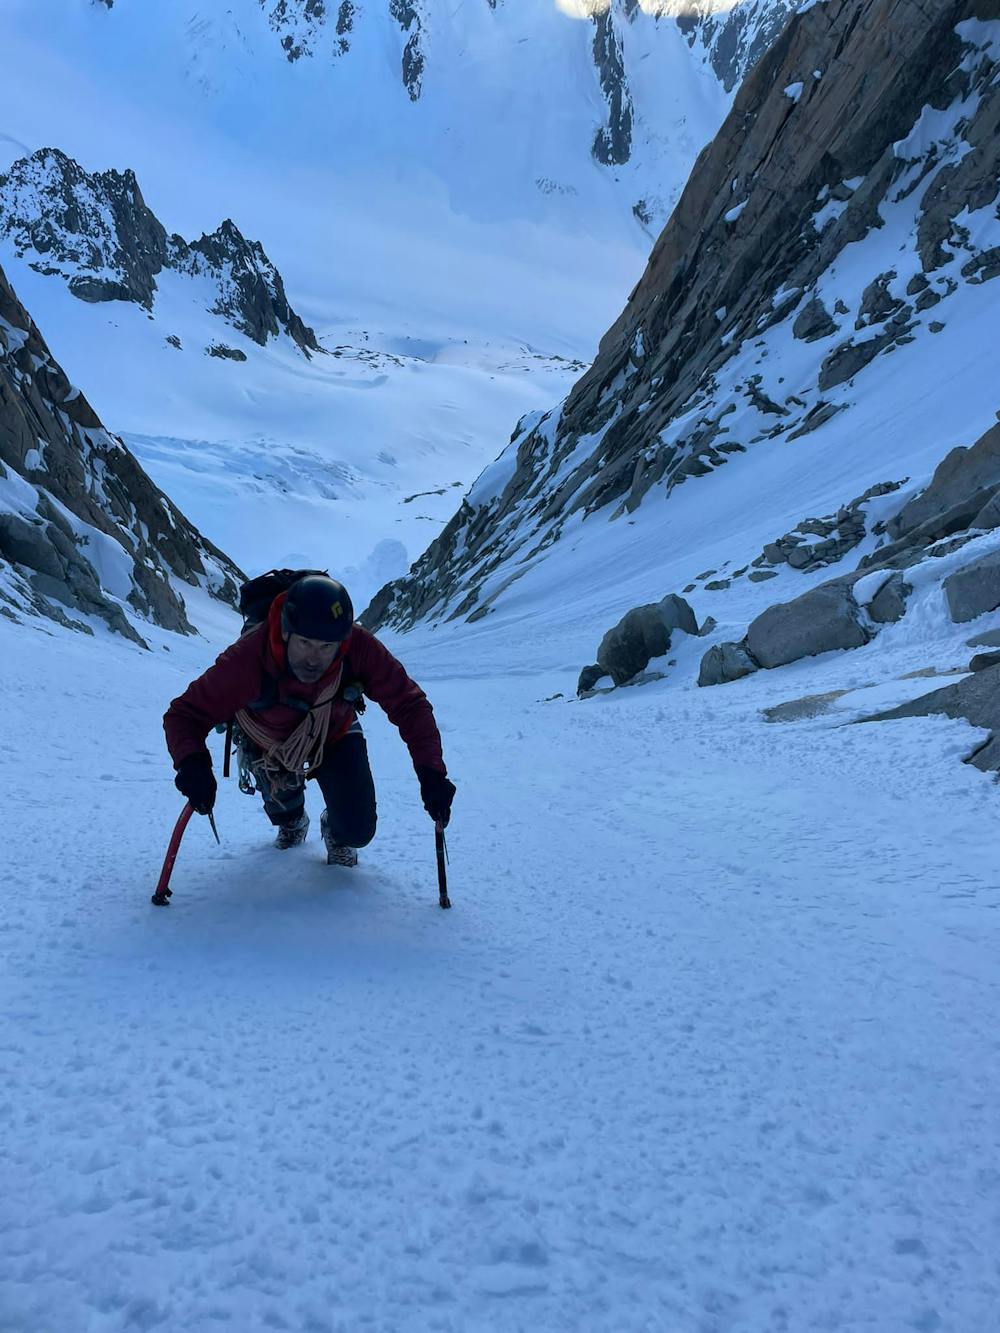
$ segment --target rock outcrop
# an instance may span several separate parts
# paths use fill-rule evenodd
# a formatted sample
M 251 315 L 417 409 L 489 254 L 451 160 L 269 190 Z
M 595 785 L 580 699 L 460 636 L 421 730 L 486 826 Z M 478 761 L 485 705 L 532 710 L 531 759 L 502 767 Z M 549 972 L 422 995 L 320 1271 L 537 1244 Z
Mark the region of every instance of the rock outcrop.
M 1000 608 L 1000 550 L 994 550 L 965 565 L 945 579 L 943 586 L 952 620 L 958 623 L 963 623 Z
M 316 337 L 289 305 L 281 277 L 258 241 L 247 241 L 233 221 L 227 218 L 216 231 L 189 243 L 176 234 L 170 236 L 146 204 L 133 171 L 89 173 L 58 149 L 42 149 L 18 161 L 0 179 L 0 235 L 37 273 L 62 277 L 73 294 L 86 302 L 131 301 L 150 311 L 154 308 L 157 275 L 167 269 L 203 280 L 213 297 L 207 308 L 260 345 L 283 333 L 307 355 L 319 349 Z
M 84 395 L 68 381 L 0 269 L 0 613 L 15 620 L 39 614 L 91 634 L 92 628 L 83 617 L 98 617 L 117 632 L 137 642 L 144 642 L 122 609 L 127 606 L 140 618 L 178 633 L 193 632 L 179 586 L 200 587 L 220 599 L 234 604 L 240 572 L 220 551 L 198 533 L 147 476 L 123 443 L 106 431 Z
M 977 727 L 986 729 L 990 734 L 966 758 L 966 762 L 985 772 L 992 771 L 1000 775 L 1000 665 L 987 666 L 953 685 L 934 691 L 900 707 L 871 716 L 866 721 L 882 721 L 939 715 L 965 720 Z
M 949 556 L 968 548 L 968 557 L 940 581 L 951 619 L 963 624 L 1000 607 L 1000 552 L 988 535 L 1000 528 L 1000 505 L 993 505 L 1000 491 L 1000 427 L 992 427 L 973 446 L 954 449 L 937 468 L 929 485 L 901 505 L 897 512 L 874 526 L 873 531 L 881 533 L 882 544 L 862 559 L 855 570 L 819 585 L 794 600 L 771 606 L 751 623 L 743 642 L 715 645 L 703 658 L 699 684 L 712 685 L 736 680 L 761 667 L 771 668 L 831 650 L 861 647 L 875 637 L 882 626 L 904 618 L 911 589 L 903 572 L 925 562 Z M 895 487 L 881 487 L 880 495 L 890 494 Z

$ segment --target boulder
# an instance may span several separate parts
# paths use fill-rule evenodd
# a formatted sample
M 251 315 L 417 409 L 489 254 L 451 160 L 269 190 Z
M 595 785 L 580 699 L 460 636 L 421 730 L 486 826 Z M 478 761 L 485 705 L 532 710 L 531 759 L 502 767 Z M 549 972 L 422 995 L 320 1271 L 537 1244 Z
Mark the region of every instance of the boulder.
M 912 592 L 912 588 L 906 584 L 901 574 L 896 573 L 880 588 L 869 604 L 868 608 L 871 619 L 878 624 L 895 623 L 905 615 L 908 595 Z
M 706 652 L 701 662 L 698 680 L 698 686 L 711 686 L 738 680 L 758 670 L 760 664 L 753 659 L 744 642 L 725 642 L 714 646 Z
M 813 589 L 790 602 L 770 607 L 750 624 L 747 635 L 747 646 L 753 658 L 763 667 L 773 668 L 807 657 L 834 650 L 860 647 L 868 642 L 869 635 L 861 623 L 858 606 L 847 581 L 838 579 Z
M 980 646 L 989 647 L 996 647 L 1000 648 L 1000 629 L 993 629 L 978 634 L 972 637 L 966 642 L 968 647 L 976 647 Z
M 975 655 L 971 660 L 969 664 L 969 672 L 975 672 L 980 671 L 989 667 L 1000 665 L 1000 651 L 993 651 Z
M 986 555 L 950 575 L 944 582 L 944 589 L 952 620 L 958 623 L 970 621 L 981 615 L 1000 607 L 1000 549 Z
M 617 685 L 623 684 L 645 668 L 651 659 L 665 654 L 670 647 L 672 631 L 679 629 L 691 635 L 698 635 L 697 620 L 689 604 L 681 597 L 671 594 L 659 602 L 632 608 L 617 625 L 603 637 L 597 653 L 597 662 L 603 674 L 609 674 Z
M 835 334 L 839 328 L 819 297 L 815 296 L 806 304 L 793 323 L 793 335 L 798 339 L 810 342 Z

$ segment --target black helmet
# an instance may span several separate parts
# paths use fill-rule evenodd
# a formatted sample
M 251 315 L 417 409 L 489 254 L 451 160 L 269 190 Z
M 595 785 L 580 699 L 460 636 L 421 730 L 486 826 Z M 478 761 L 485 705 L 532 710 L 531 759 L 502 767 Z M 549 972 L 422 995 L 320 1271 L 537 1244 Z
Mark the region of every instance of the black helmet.
M 353 608 L 350 597 L 341 583 L 324 575 L 310 575 L 295 582 L 288 591 L 282 610 L 282 630 L 285 635 L 297 634 L 307 638 L 330 642 L 345 640 L 353 624 Z

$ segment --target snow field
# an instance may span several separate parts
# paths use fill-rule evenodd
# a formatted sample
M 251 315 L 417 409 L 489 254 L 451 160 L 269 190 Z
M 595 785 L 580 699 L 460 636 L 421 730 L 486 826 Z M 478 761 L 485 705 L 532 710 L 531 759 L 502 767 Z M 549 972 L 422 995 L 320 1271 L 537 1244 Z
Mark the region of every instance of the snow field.
M 392 643 L 434 702 L 459 793 L 449 834 L 453 912 L 437 909 L 432 834 L 403 745 L 381 716 L 365 716 L 380 800 L 381 830 L 355 873 L 325 867 L 316 829 L 303 850 L 278 854 L 259 806 L 223 782 L 217 812 L 223 845 L 196 819 L 180 851 L 169 910 L 148 905 L 178 800 L 158 722 L 166 703 L 212 656 L 206 642 L 171 643 L 171 653 L 1 626 L 13 713 L 33 721 L 32 762 L 9 736 L 0 749 L 10 831 L 2 875 L 4 1204 L 0 1214 L 0 1330 L 274 1328 L 321 1330 L 754 1330 L 987 1328 L 996 1305 L 996 931 L 995 788 L 956 760 L 976 734 L 962 723 L 767 725 L 758 712 L 803 684 L 797 667 L 711 691 L 660 683 L 583 703 L 567 700 L 576 674 L 502 656 L 496 641 L 465 652 L 429 634 Z M 832 655 L 819 674 L 842 677 L 849 655 Z

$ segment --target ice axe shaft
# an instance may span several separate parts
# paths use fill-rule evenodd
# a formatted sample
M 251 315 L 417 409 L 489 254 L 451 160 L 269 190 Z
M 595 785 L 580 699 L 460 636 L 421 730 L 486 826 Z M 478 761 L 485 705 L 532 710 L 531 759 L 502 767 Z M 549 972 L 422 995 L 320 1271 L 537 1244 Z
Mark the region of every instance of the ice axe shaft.
M 231 721 L 226 725 L 225 740 L 223 771 L 223 775 L 226 779 L 230 776 L 231 760 L 233 741 L 233 722 Z
M 150 900 L 155 906 L 167 906 L 172 893 L 169 887 L 170 878 L 184 832 L 194 812 L 193 806 L 187 801 L 176 823 L 169 843 L 157 886 Z
M 439 906 L 443 909 L 451 909 L 451 903 L 448 895 L 446 866 L 447 854 L 444 832 L 444 824 L 440 821 L 435 821 L 435 840 L 437 864 L 439 895 Z

